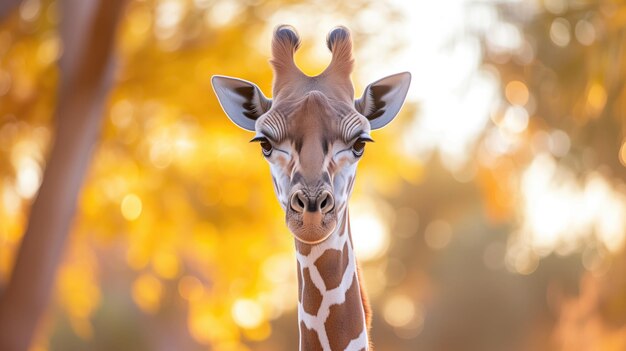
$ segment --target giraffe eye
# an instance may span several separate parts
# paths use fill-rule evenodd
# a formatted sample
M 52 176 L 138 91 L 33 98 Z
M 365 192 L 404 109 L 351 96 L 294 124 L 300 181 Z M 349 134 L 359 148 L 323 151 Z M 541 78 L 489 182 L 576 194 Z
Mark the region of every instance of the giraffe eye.
M 269 157 L 271 155 L 273 148 L 272 144 L 270 143 L 268 139 L 263 136 L 258 136 L 249 141 L 251 142 L 256 142 L 260 143 L 262 150 L 262 152 L 265 157 Z
M 353 144 L 352 149 L 352 151 L 355 156 L 355 157 L 359 157 L 363 155 L 365 144 L 365 140 L 361 139 L 359 139 Z
M 358 158 L 362 156 L 364 151 L 365 145 L 368 142 L 373 142 L 374 140 L 366 133 L 362 133 L 360 137 L 358 137 L 354 143 L 352 145 L 352 151 L 354 156 Z
M 273 148 L 271 144 L 268 140 L 264 140 L 260 142 L 260 143 L 262 150 L 263 155 L 267 157 L 268 157 L 271 155 Z

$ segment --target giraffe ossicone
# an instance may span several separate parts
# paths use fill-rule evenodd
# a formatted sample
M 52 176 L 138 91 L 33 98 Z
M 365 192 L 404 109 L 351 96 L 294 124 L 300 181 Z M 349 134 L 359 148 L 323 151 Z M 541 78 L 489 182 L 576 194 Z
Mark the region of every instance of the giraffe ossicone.
M 281 24 L 273 33 L 271 62 L 274 72 L 272 98 L 267 98 L 255 84 L 236 78 L 213 75 L 212 84 L 221 106 L 232 122 L 244 129 L 255 133 L 252 141 L 259 143 L 263 154 L 269 164 L 275 191 L 286 218 L 286 223 L 295 240 L 298 278 L 298 311 L 301 351 L 358 351 L 370 349 L 368 332 L 371 313 L 363 288 L 352 243 L 348 212 L 348 201 L 352 191 L 358 162 L 363 155 L 366 143 L 373 141 L 369 132 L 383 127 L 394 119 L 404 102 L 410 83 L 410 73 L 404 72 L 383 78 L 368 85 L 360 98 L 355 99 L 353 85 L 350 76 L 353 67 L 352 42 L 349 30 L 344 27 L 336 27 L 327 35 L 327 45 L 332 54 L 330 65 L 320 74 L 313 77 L 305 75 L 297 66 L 293 55 L 300 45 L 300 38 L 293 27 Z

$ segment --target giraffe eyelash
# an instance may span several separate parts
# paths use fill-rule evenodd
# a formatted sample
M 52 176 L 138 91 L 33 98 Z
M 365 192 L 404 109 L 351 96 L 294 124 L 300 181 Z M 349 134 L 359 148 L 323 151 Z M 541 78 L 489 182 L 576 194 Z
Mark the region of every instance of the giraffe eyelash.
M 250 142 L 258 142 L 262 148 L 262 152 L 265 157 L 267 157 L 271 156 L 273 149 L 272 143 L 271 143 L 269 139 L 263 136 L 257 136 L 250 140 Z
M 368 135 L 364 133 L 356 139 L 352 145 L 351 149 L 354 156 L 358 158 L 362 156 L 364 152 L 365 144 L 369 142 L 374 142 L 374 140 Z

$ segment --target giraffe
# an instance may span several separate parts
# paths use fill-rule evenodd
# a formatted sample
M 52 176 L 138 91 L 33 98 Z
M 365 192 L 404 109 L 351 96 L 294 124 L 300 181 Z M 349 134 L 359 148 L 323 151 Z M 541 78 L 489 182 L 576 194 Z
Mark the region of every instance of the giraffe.
M 370 350 L 369 331 L 371 315 L 354 252 L 348 214 L 348 201 L 352 192 L 358 160 L 363 156 L 366 143 L 373 142 L 369 132 L 387 125 L 397 115 L 406 97 L 411 77 L 408 72 L 392 75 L 376 81 L 367 86 L 362 96 L 355 100 L 353 85 L 350 76 L 353 66 L 352 41 L 349 29 L 339 26 L 329 32 L 326 43 L 332 54 L 331 62 L 323 72 L 316 76 L 306 76 L 296 65 L 293 57 L 300 44 L 300 38 L 295 29 L 287 25 L 279 25 L 274 31 L 272 41 L 272 57 L 270 61 L 274 74 L 272 99 L 267 98 L 255 84 L 241 79 L 217 75 L 212 77 L 212 85 L 222 108 L 231 121 L 239 127 L 255 133 L 251 142 L 259 142 L 263 156 L 268 161 L 276 195 L 285 215 L 287 225 L 295 240 L 298 289 L 299 351 L 353 351 Z

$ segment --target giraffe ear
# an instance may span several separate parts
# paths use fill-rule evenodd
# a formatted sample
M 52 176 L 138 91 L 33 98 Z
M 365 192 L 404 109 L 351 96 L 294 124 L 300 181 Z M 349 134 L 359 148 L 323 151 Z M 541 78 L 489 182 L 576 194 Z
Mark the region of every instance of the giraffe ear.
M 367 86 L 361 98 L 354 101 L 356 110 L 367 118 L 370 122 L 371 130 L 382 128 L 394 119 L 404 102 L 409 88 L 411 77 L 410 72 L 402 72 L 378 80 Z
M 220 105 L 231 121 L 240 127 L 249 131 L 255 131 L 255 121 L 262 115 L 270 109 L 272 101 L 264 96 L 260 89 L 253 83 L 243 80 L 231 77 L 214 75 L 211 80 L 213 88 L 218 98 Z

